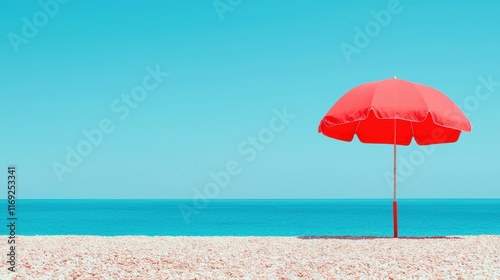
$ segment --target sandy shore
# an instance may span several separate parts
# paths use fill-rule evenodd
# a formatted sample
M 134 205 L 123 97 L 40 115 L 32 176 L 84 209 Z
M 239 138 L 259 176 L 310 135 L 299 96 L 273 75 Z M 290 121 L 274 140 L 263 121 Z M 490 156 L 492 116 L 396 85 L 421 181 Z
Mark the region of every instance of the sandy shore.
M 500 236 L 445 237 L 435 238 L 401 238 L 396 240 L 391 238 L 311 237 L 307 238 L 295 237 L 149 237 L 39 236 L 33 237 L 17 236 L 17 276 L 8 272 L 6 264 L 7 242 L 1 242 L 1 260 L 3 267 L 0 273 L 0 279 L 377 279 L 404 279 L 413 278 L 442 279 L 500 279 Z

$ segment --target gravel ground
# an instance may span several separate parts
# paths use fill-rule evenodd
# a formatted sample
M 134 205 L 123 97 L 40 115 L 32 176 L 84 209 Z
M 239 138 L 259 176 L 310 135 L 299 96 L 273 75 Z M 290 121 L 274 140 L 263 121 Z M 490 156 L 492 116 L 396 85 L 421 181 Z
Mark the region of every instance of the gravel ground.
M 17 236 L 16 273 L 8 272 L 7 255 L 9 250 L 7 242 L 2 242 L 0 260 L 4 267 L 0 272 L 0 279 L 316 279 L 500 279 L 500 236 L 482 236 L 414 238 L 338 237 L 156 237 L 134 236 L 112 237 L 86 236 Z M 8 236 L 1 236 L 6 241 Z

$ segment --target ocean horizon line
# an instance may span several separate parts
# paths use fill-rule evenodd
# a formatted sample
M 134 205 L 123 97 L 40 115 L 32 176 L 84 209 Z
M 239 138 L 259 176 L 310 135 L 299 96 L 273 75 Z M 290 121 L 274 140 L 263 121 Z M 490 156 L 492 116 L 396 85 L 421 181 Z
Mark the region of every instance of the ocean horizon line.
M 263 201 L 297 200 L 298 201 L 323 200 L 382 200 L 393 201 L 393 198 L 221 198 L 213 199 L 207 198 L 202 200 L 215 201 L 247 201 L 251 200 L 256 201 L 256 200 Z M 153 200 L 160 201 L 158 200 L 181 201 L 190 201 L 195 198 L 17 198 L 18 201 L 23 200 Z M 418 200 L 500 200 L 500 197 L 496 198 L 485 198 L 481 197 L 475 198 L 448 198 L 398 198 L 397 201 Z M 5 198 L 1 199 L 5 201 L 9 199 Z

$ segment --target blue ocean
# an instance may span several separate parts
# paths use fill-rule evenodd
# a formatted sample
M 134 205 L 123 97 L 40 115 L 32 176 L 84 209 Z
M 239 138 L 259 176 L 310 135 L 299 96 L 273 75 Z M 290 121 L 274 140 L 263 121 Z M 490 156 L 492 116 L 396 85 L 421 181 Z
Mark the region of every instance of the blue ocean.
M 334 199 L 332 200 L 210 200 L 201 205 L 193 205 L 193 200 L 18 200 L 16 204 L 17 234 L 22 235 L 86 235 L 119 236 L 125 235 L 172 236 L 313 236 L 336 235 L 367 236 L 392 236 L 392 201 L 379 199 L 363 200 Z M 399 202 L 399 236 L 426 236 L 500 234 L 500 199 L 431 199 L 401 199 Z

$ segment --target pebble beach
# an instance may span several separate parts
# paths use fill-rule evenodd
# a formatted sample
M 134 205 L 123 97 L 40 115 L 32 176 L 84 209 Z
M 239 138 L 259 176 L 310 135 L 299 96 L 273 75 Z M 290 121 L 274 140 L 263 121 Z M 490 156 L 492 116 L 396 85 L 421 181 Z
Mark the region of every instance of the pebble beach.
M 500 279 L 500 236 L 456 236 L 423 238 L 339 237 L 159 237 L 133 236 L 110 237 L 92 236 L 18 236 L 16 242 L 16 273 L 7 270 L 7 255 L 2 253 L 0 258 L 4 268 L 0 273 L 0 279 L 425 279 Z M 6 253 L 9 248 L 7 242 L 3 242 L 0 248 Z

